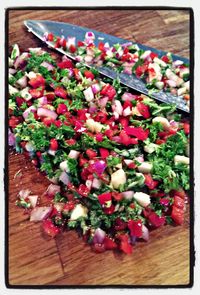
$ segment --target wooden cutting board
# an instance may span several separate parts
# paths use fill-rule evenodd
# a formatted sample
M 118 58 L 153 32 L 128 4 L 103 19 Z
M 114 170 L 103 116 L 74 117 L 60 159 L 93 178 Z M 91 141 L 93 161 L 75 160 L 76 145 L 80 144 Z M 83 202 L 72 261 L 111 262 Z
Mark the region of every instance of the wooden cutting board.
M 42 196 L 50 182 L 42 174 L 35 170 L 34 166 L 22 155 L 16 155 L 12 150 L 9 154 L 9 233 L 8 262 L 9 282 L 10 286 L 23 285 L 131 285 L 187 285 L 189 281 L 189 214 L 187 214 L 184 225 L 180 227 L 165 226 L 151 233 L 149 243 L 141 242 L 137 244 L 132 255 L 128 256 L 121 254 L 117 255 L 110 251 L 99 254 L 92 253 L 90 249 L 75 232 L 71 231 L 63 234 L 54 239 L 50 239 L 43 236 L 40 223 L 29 223 L 27 214 L 23 214 L 23 210 L 16 207 L 15 202 L 17 194 L 21 189 L 29 189 L 41 198 L 41 202 L 45 201 Z M 151 10 L 106 10 L 83 11 L 73 10 L 17 10 L 10 10 L 9 15 L 9 49 L 13 43 L 18 43 L 21 49 L 25 50 L 29 47 L 44 46 L 40 41 L 25 29 L 22 22 L 27 19 L 45 19 L 72 23 L 88 27 L 147 45 L 178 54 L 189 58 L 189 16 L 187 11 Z

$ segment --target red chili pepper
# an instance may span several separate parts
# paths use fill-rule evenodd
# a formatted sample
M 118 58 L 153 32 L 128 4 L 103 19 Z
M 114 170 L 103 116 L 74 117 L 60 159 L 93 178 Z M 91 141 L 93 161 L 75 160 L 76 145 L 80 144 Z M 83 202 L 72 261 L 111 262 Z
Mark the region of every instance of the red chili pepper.
M 141 127 L 132 127 L 128 126 L 124 128 L 124 130 L 128 136 L 129 135 L 134 136 L 138 138 L 138 140 L 142 140 L 143 141 L 147 139 L 149 134 L 149 130 L 147 129 L 145 130 Z
M 86 185 L 82 184 L 80 184 L 79 188 L 77 190 L 78 194 L 79 194 L 84 197 L 87 197 L 90 191 Z
M 110 154 L 109 150 L 105 148 L 99 148 L 100 154 L 103 159 L 106 159 Z
M 30 79 L 29 83 L 28 81 L 29 85 L 31 85 L 34 89 L 37 88 L 38 88 L 45 85 L 45 80 L 41 75 L 37 75 L 37 77 Z
M 56 226 L 53 224 L 52 220 L 48 219 L 44 220 L 42 225 L 43 229 L 47 234 L 53 238 L 54 237 L 59 233 L 60 233 L 60 229 Z
M 105 193 L 98 195 L 98 199 L 100 204 L 103 205 L 107 202 L 110 201 L 111 201 L 112 197 L 111 193 L 110 192 L 106 192 L 108 193 Z
M 56 139 L 54 138 L 53 137 L 50 141 L 50 149 L 54 151 L 56 151 L 58 148 L 58 143 Z
M 147 119 L 151 117 L 150 110 L 148 106 L 141 102 L 138 102 L 137 104 L 137 108 L 140 114 L 146 119 Z
M 130 231 L 132 237 L 133 236 L 140 238 L 142 235 L 142 224 L 141 220 L 129 220 L 128 223 L 128 227 Z

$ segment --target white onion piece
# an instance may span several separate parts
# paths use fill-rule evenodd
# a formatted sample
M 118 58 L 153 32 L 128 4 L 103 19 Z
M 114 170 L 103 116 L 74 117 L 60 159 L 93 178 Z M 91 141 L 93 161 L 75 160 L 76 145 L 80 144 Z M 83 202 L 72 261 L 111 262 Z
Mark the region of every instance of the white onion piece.
M 71 150 L 69 154 L 68 155 L 69 158 L 76 159 L 79 157 L 80 152 L 75 150 Z
M 12 95 L 19 92 L 20 91 L 16 88 L 10 85 L 9 86 L 9 94 Z
M 24 119 L 26 119 L 28 116 L 30 112 L 36 112 L 36 109 L 33 105 L 31 106 L 27 109 L 25 110 L 23 114 L 22 114 Z
M 104 232 L 101 228 L 97 228 L 95 231 L 95 233 L 93 239 L 93 243 L 96 244 L 96 243 L 98 244 L 102 244 L 104 240 L 106 235 L 105 230 Z
M 125 198 L 123 199 L 131 200 L 133 198 L 134 192 L 132 191 L 124 191 L 126 192 L 122 192 L 121 195 Z
M 68 185 L 70 181 L 68 174 L 64 171 L 63 171 L 60 176 L 59 179 L 59 180 L 65 184 L 66 185 Z
M 35 150 L 33 144 L 31 142 L 27 142 L 25 146 L 26 151 L 31 152 L 33 152 Z
M 29 93 L 29 89 L 31 88 L 28 87 L 24 88 L 24 89 L 20 91 L 21 97 L 25 99 L 27 101 L 31 100 L 32 99 L 32 95 Z
M 130 115 L 132 113 L 132 109 L 131 111 L 130 106 L 128 106 L 128 107 L 124 109 L 123 113 L 123 117 L 124 115 L 125 117 Z
M 37 47 L 35 48 L 28 48 L 29 52 L 32 52 L 38 54 L 36 55 L 40 55 L 44 53 L 44 49 L 43 51 L 41 47 Z
M 86 180 L 85 184 L 88 189 L 91 189 L 92 185 L 92 180 Z
M 149 58 L 151 53 L 151 51 L 149 50 L 147 50 L 139 57 L 144 60 Z
M 141 238 L 146 241 L 150 240 L 149 239 L 149 231 L 147 227 L 143 224 L 142 225 L 142 234 Z
M 89 102 L 93 100 L 94 98 L 94 94 L 91 87 L 89 87 L 83 91 L 83 93 L 87 102 Z
M 92 187 L 96 189 L 99 189 L 101 187 L 102 181 L 100 179 L 94 178 L 92 183 Z
M 93 58 L 92 56 L 88 55 L 86 55 L 84 59 L 86 63 L 88 63 L 92 62 Z
M 28 198 L 31 204 L 32 208 L 35 208 L 37 204 L 38 196 L 37 195 L 34 195 L 26 197 Z
M 55 120 L 57 117 L 58 116 L 55 111 L 50 110 L 45 108 L 40 108 L 42 107 L 38 108 L 37 113 L 38 116 L 47 117 L 51 118 Z
M 50 184 L 47 189 L 45 193 L 46 194 L 50 197 L 54 197 L 56 193 L 60 193 L 61 190 L 59 185 L 51 184 Z
M 22 77 L 16 81 L 16 84 L 22 89 L 26 87 L 27 85 L 27 76 L 24 76 Z
M 50 71 L 54 70 L 55 67 L 51 64 L 45 61 L 41 63 L 41 66 L 45 67 L 48 71 Z
M 124 159 L 124 163 L 127 165 L 129 165 L 133 163 L 133 160 L 128 159 Z
M 120 115 L 122 115 L 123 109 L 121 102 L 119 100 L 115 100 L 112 106 L 112 110 L 119 114 Z
M 133 197 L 134 197 L 134 198 L 142 207 L 146 207 L 151 203 L 150 196 L 148 194 L 141 192 L 136 192 Z
M 179 66 L 183 64 L 184 62 L 180 60 L 177 60 L 173 62 L 174 67 L 175 66 Z
M 52 207 L 47 207 L 43 206 L 45 207 L 38 207 L 34 208 L 31 212 L 30 219 L 30 221 L 40 221 L 46 219 L 50 214 L 52 210 Z
M 55 156 L 56 152 L 55 150 L 50 149 L 47 151 L 49 155 Z
M 71 46 L 75 46 L 76 37 L 68 37 L 67 40 L 67 44 L 66 44 L 68 48 Z
M 29 195 L 31 191 L 28 189 L 24 189 L 19 192 L 19 197 L 24 198 L 22 199 L 26 199 Z

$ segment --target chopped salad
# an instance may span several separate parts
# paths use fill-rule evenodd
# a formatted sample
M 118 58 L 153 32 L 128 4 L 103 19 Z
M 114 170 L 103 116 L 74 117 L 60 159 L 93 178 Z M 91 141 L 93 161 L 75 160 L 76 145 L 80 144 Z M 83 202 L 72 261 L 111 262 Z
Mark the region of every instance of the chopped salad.
M 111 46 L 108 42 L 104 43 L 100 41 L 97 46 L 94 44 L 95 36 L 93 32 L 87 32 L 84 40 L 78 41 L 77 42 L 75 37 L 64 38 L 64 36 L 55 36 L 51 33 L 44 33 L 44 40 L 50 43 L 56 48 L 61 48 L 75 57 L 76 61 L 85 63 L 89 65 L 96 65 L 97 67 L 103 65 L 111 67 L 119 72 L 123 72 L 130 75 L 134 74 L 139 78 L 143 79 L 146 83 L 146 87 L 149 89 L 149 93 L 162 90 L 179 96 L 183 96 L 189 107 L 189 100 L 190 96 L 189 93 L 190 84 L 189 77 L 190 79 L 189 65 L 180 60 L 173 60 L 170 52 L 160 58 L 158 54 L 149 50 L 143 50 L 136 44 L 132 44 L 132 42 L 128 42 L 123 44 L 115 44 Z
M 59 59 L 54 54 L 46 52 L 40 48 L 30 48 L 25 52 L 21 52 L 18 46 L 14 45 L 9 61 L 9 145 L 13 146 L 18 153 L 23 153 L 29 157 L 36 168 L 46 175 L 51 182 L 45 193 L 48 197 L 48 203 L 45 207 L 38 204 L 38 196 L 33 196 L 29 190 L 21 190 L 17 197 L 17 205 L 29 212 L 31 221 L 42 221 L 43 229 L 49 236 L 54 237 L 67 229 L 76 229 L 82 234 L 85 241 L 97 252 L 114 249 L 118 250 L 131 255 L 134 245 L 141 239 L 148 241 L 149 237 L 149 230 L 169 224 L 181 225 L 184 221 L 185 204 L 188 200 L 189 180 L 189 119 L 176 112 L 176 106 L 163 103 L 159 104 L 147 96 L 131 92 L 128 88 L 121 85 L 118 80 L 113 80 L 100 76 L 97 69 L 85 67 L 78 63 L 74 63 L 65 56 Z

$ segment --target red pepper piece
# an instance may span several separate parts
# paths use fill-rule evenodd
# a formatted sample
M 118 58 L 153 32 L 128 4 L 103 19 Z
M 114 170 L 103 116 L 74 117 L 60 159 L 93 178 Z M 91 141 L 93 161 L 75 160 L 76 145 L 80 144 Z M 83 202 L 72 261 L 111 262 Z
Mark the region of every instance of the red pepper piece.
M 87 156 L 91 159 L 94 159 L 92 158 L 97 157 L 97 152 L 91 149 L 87 149 L 86 152 Z
M 132 254 L 133 248 L 131 244 L 129 243 L 128 239 L 128 235 L 124 234 L 120 234 L 122 235 L 118 235 L 118 239 L 120 240 L 120 244 L 119 248 L 125 253 L 128 254 Z

